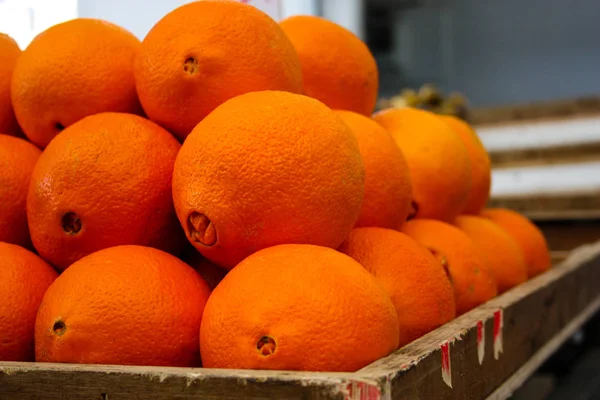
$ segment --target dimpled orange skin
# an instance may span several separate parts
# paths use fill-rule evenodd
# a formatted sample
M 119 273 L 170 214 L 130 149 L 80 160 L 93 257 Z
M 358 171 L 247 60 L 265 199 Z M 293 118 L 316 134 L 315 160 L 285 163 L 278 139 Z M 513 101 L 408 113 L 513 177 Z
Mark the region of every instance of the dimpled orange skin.
M 533 277 L 546 271 L 551 268 L 551 257 L 547 242 L 541 230 L 526 217 L 512 210 L 495 208 L 496 209 L 487 209 L 482 212 L 482 216 L 491 220 L 502 228 L 512 236 L 522 249 L 528 269 L 528 274 L 529 278 Z
M 175 9 L 160 20 L 145 37 L 135 67 L 136 85 L 141 102 L 148 117 L 184 140 L 194 126 L 220 104 L 231 98 L 248 92 L 264 90 L 279 90 L 302 93 L 302 73 L 299 59 L 291 43 L 276 22 L 255 7 L 235 1 L 204 1 L 192 2 Z
M 0 241 L 16 244 L 27 247 L 31 247 L 26 211 L 26 202 L 30 179 L 34 167 L 41 153 L 39 149 L 32 144 L 22 139 L 16 137 L 0 134 Z
M 58 132 L 86 116 L 102 112 L 125 112 L 138 114 L 142 112 L 136 93 L 133 72 L 134 57 L 141 43 L 134 35 L 120 27 L 102 20 L 79 18 L 55 25 L 38 35 L 23 52 L 16 65 L 12 79 L 12 100 L 16 116 L 27 137 L 35 144 L 44 148 Z
M 428 111 L 411 108 L 400 108 L 381 111 L 374 115 L 373 119 L 389 131 L 404 154 L 409 167 L 412 184 L 413 201 L 416 212 L 411 218 L 424 218 L 450 221 L 464 209 L 471 186 L 471 173 L 469 157 L 466 148 L 458 136 L 436 115 Z
M 47 263 L 33 253 L 17 245 L 0 242 L 0 296 L 2 300 L 0 304 L 0 361 L 34 361 L 34 329 L 36 316 L 39 305 L 47 289 L 58 275 Z
M 356 139 L 350 130 L 335 113 L 318 101 L 309 97 L 285 92 L 265 91 L 245 94 L 232 99 L 220 106 L 196 126 L 183 145 L 176 161 L 173 176 L 173 196 L 177 214 L 190 242 L 207 258 L 221 267 L 230 269 L 250 254 L 267 247 L 288 243 L 311 244 L 337 248 L 347 236 L 359 217 L 364 193 L 364 166 Z
M 146 245 L 172 252 L 180 252 L 185 240 L 174 211 L 171 193 L 171 180 L 174 162 L 180 146 L 174 137 L 157 125 L 139 116 L 120 113 L 103 113 L 84 118 L 66 129 L 52 141 L 42 154 L 33 172 L 27 199 L 27 216 L 33 244 L 41 256 L 62 270 L 78 259 L 97 250 L 117 245 L 130 244 Z
M 48 290 L 40 306 L 35 326 L 35 353 L 37 362 L 59 362 L 101 364 L 172 366 L 190 367 L 199 366 L 198 332 L 204 307 L 210 292 L 206 282 L 191 268 L 175 257 L 156 249 L 139 246 L 118 246 L 100 251 L 79 260 L 60 276 Z
M 486 204 L 490 196 L 491 178 L 491 163 L 489 155 L 476 133 L 470 125 L 464 121 L 454 116 L 439 115 L 444 120 L 462 140 L 468 152 L 470 160 L 472 177 L 471 182 L 471 187 L 465 207 L 461 213 L 466 214 L 479 214 Z
M 22 136 L 23 134 L 14 114 L 11 98 L 10 90 L 11 86 L 11 78 L 17 60 L 21 53 L 20 46 L 9 36 L 0 32 L 0 134 L 4 134 L 16 136 Z
M 375 59 L 366 45 L 350 31 L 339 25 L 320 17 L 303 15 L 288 18 L 281 21 L 280 25 L 293 44 L 299 56 L 302 69 L 304 84 L 304 93 L 321 101 L 331 108 L 336 109 L 348 110 L 368 116 L 373 112 L 377 99 L 379 83 L 378 69 Z
M 375 226 L 397 230 L 406 220 L 410 211 L 411 195 L 411 188 L 410 173 L 404 156 L 389 133 L 378 124 L 368 117 L 349 111 L 337 111 L 337 113 L 353 132 L 357 139 L 362 158 L 365 165 L 365 194 L 361 211 L 356 227 L 371 227 Z
M 490 263 L 498 288 L 498 293 L 502 293 L 526 281 L 528 277 L 527 274 L 527 268 L 522 250 L 517 243 L 508 233 L 488 219 L 478 216 L 470 216 L 464 215 L 456 218 L 455 225 L 468 235 L 473 241 L 476 247 L 480 250 Z
M 403 226 L 402 231 L 419 243 L 430 250 L 446 267 L 453 287 L 456 303 L 457 315 L 461 315 L 493 298 L 497 295 L 497 285 L 489 262 L 483 254 L 476 248 L 474 243 L 466 234 L 456 227 L 441 221 L 425 219 L 410 220 Z
M 396 313 L 387 293 L 362 266 L 347 256 L 332 249 L 317 246 L 287 244 L 262 250 L 247 258 L 228 274 L 213 292 L 206 305 L 200 332 L 200 344 L 203 366 L 209 368 L 261 369 L 353 372 L 397 349 L 399 333 Z
M 390 296 L 397 313 L 399 324 L 399 345 L 403 346 L 444 324 L 455 318 L 456 312 L 453 288 L 442 266 L 425 248 L 403 233 L 387 229 L 371 227 L 371 228 L 355 228 L 339 250 L 353 258 L 366 268 L 385 289 Z

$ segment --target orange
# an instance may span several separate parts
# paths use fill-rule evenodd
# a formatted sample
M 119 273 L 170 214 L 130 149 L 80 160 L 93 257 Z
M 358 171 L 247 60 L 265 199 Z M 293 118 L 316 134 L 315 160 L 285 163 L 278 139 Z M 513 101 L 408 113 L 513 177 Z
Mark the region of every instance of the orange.
M 102 20 L 80 18 L 68 21 L 51 27 L 37 36 L 23 52 L 16 65 L 12 79 L 12 100 L 16 116 L 27 137 L 35 144 L 43 148 L 62 130 L 81 119 L 92 114 L 111 111 L 118 112 L 140 113 L 141 109 L 136 93 L 133 72 L 134 57 L 140 46 L 139 40 L 132 34 L 122 28 Z
M 491 178 L 491 164 L 490 157 L 476 133 L 470 125 L 464 121 L 454 116 L 439 115 L 443 119 L 460 138 L 468 151 L 471 167 L 471 187 L 465 207 L 461 212 L 465 214 L 479 214 L 486 204 L 490 196 Z
M 463 232 L 454 226 L 440 221 L 424 219 L 408 221 L 401 230 L 429 250 L 443 265 L 447 272 L 453 287 L 456 304 L 457 314 L 460 315 L 497 296 L 497 287 L 492 269 L 488 260 L 477 248 L 471 239 Z
M 177 258 L 157 249 L 129 245 L 104 249 L 81 259 L 64 272 L 49 288 L 41 303 L 35 326 L 35 347 L 36 361 L 105 364 L 175 366 L 199 366 L 198 334 L 204 306 L 210 293 L 208 286 L 195 271 Z
M 26 207 L 26 202 L 31 174 L 40 155 L 41 151 L 32 144 L 22 139 L 11 136 L 0 134 L 0 241 L 17 244 L 28 248 L 31 244 L 27 222 Z
M 523 252 L 528 269 L 528 276 L 533 277 L 547 270 L 551 267 L 551 258 L 547 242 L 543 234 L 539 228 L 526 217 L 512 210 L 495 208 L 497 209 L 487 209 L 483 211 L 482 216 L 490 219 L 510 234 L 518 244 Z
M 311 244 L 337 248 L 346 238 L 359 216 L 364 193 L 364 166 L 356 139 L 350 130 L 335 113 L 318 101 L 302 95 L 275 91 L 264 91 L 245 94 L 231 99 L 220 106 L 196 126 L 183 145 L 176 161 L 173 176 L 173 196 L 177 214 L 190 242 L 208 259 L 220 266 L 230 269 L 250 254 L 267 247 L 288 243 Z
M 194 248 L 190 245 L 191 249 L 187 249 L 184 255 L 181 259 L 197 271 L 206 282 L 212 291 L 220 282 L 224 278 L 228 271 L 210 262 Z
M 356 227 L 375 226 L 393 229 L 398 229 L 407 218 L 410 210 L 411 194 L 411 186 L 409 170 L 404 156 L 389 133 L 371 119 L 359 114 L 348 111 L 336 111 L 343 121 L 350 127 L 357 139 L 360 151 L 365 167 L 365 193 L 361 211 Z
M 280 22 L 280 25 L 293 44 L 298 54 L 302 68 L 305 94 L 321 101 L 332 108 L 352 111 L 368 116 L 372 113 L 376 104 L 378 93 L 379 79 L 376 61 L 367 46 L 360 39 L 347 29 L 323 18 L 312 16 L 293 16 Z
M 22 136 L 22 133 L 15 117 L 12 104 L 10 91 L 11 85 L 11 79 L 16 62 L 21 53 L 20 46 L 9 36 L 0 32 L 0 134 L 7 134 L 11 135 Z
M 0 361 L 34 361 L 34 329 L 36 316 L 39 305 L 47 289 L 58 275 L 45 261 L 29 251 L 17 245 L 0 242 L 0 296 L 2 300 L 0 304 Z
M 450 221 L 462 211 L 466 204 L 471 186 L 471 171 L 468 153 L 461 140 L 441 118 L 431 112 L 407 107 L 381 111 L 374 116 L 375 120 L 390 132 L 405 156 L 409 167 L 412 184 L 413 197 L 412 204 L 413 210 L 411 214 L 411 218 L 424 218 Z
M 212 293 L 206 305 L 200 332 L 200 344 L 203 366 L 209 368 L 262 369 L 324 371 L 355 371 L 395 350 L 398 346 L 398 322 L 394 308 L 386 292 L 363 267 L 349 257 L 332 249 L 317 246 L 287 244 L 262 250 L 247 258 L 228 274 Z
M 497 284 L 498 293 L 502 293 L 519 284 L 527 281 L 527 268 L 522 251 L 515 240 L 505 231 L 494 223 L 487 219 L 477 216 L 470 216 L 464 215 L 456 218 L 455 225 L 466 233 L 473 241 L 475 245 L 483 254 L 489 262 Z
M 143 41 L 142 48 L 136 61 L 135 76 L 138 93 L 145 111 L 150 118 L 183 139 L 189 134 L 196 124 L 223 102 L 231 98 L 248 92 L 264 90 L 278 90 L 302 93 L 302 74 L 299 59 L 292 45 L 276 22 L 255 7 L 234 1 L 205 1 L 192 2 L 175 9 L 164 17 L 152 28 Z
M 386 290 L 390 296 L 396 310 L 400 327 L 399 345 L 403 346 L 453 319 L 456 313 L 454 293 L 445 271 L 440 264 L 427 250 L 403 233 L 387 229 L 372 227 L 354 229 L 347 240 L 338 250 L 348 255 L 365 267 Z
M 171 180 L 173 167 L 180 145 L 169 133 L 155 124 L 139 116 L 120 113 L 102 113 L 87 117 L 67 128 L 52 141 L 42 154 L 33 172 L 27 200 L 27 215 L 33 243 L 40 255 L 60 269 L 64 269 L 80 258 L 97 250 L 123 244 L 145 245 L 175 252 L 180 250 L 185 241 L 174 211 L 171 193 Z

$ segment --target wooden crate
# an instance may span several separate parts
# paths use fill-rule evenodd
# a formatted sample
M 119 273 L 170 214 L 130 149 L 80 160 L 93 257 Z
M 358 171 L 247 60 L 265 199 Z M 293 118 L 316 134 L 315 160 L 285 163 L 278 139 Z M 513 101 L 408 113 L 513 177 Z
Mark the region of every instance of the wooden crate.
M 341 399 L 348 400 L 426 399 L 505 399 L 579 327 L 600 308 L 600 243 L 579 247 L 552 270 L 500 296 L 408 345 L 386 358 L 379 360 L 355 373 L 324 373 L 170 368 L 0 362 L 0 400 L 37 399 L 42 400 L 67 399 L 126 400 L 145 399 Z M 306 351 L 319 352 L 319 343 L 307 343 Z
M 473 118 L 483 142 L 490 153 L 493 170 L 493 185 L 492 196 L 489 206 L 510 208 L 525 214 L 541 228 L 554 251 L 567 252 L 583 244 L 600 240 L 600 145 L 600 97 L 585 98 L 494 108 L 474 111 Z
M 510 123 L 524 121 L 531 122 L 529 121 L 571 118 L 592 115 L 596 115 L 600 113 L 600 98 L 596 96 L 538 102 L 534 102 L 527 104 L 522 104 L 485 108 L 473 109 L 470 113 L 470 123 L 477 125 L 490 125 Z
M 479 133 L 483 135 L 483 141 L 489 151 L 492 162 L 495 168 L 573 163 L 579 163 L 589 161 L 597 161 L 600 153 L 600 97 L 584 98 L 473 110 L 473 120 Z
M 550 193 L 495 197 L 490 205 L 515 209 L 528 215 L 544 232 L 553 251 L 554 269 L 498 297 L 417 340 L 394 353 L 354 373 L 335 373 L 226 370 L 0 362 L 0 400 L 34 399 L 39 400 L 70 399 L 122 400 L 149 399 L 303 399 L 378 400 L 454 399 L 458 400 L 505 399 L 516 389 L 583 324 L 600 309 L 600 192 L 590 191 L 579 193 Z M 475 121 L 484 125 L 529 124 L 531 120 L 560 120 L 600 115 L 600 99 L 582 99 L 575 101 L 490 110 L 474 114 Z M 600 151 L 600 142 L 593 145 L 532 148 L 491 153 L 495 167 L 504 168 L 574 162 L 582 158 L 593 159 Z M 307 343 L 307 352 L 319 352 L 319 343 Z

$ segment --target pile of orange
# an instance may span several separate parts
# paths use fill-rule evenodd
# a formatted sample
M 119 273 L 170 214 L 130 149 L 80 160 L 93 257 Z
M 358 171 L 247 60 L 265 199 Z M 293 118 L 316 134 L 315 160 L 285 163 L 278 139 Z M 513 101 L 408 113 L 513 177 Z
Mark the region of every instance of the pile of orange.
M 297 16 L 278 23 L 254 7 L 239 2 L 206 0 L 183 5 L 161 19 L 141 42 L 126 30 L 103 20 L 77 19 L 51 27 L 33 40 L 23 51 L 7 35 L 0 35 L 0 333 L 0 360 L 326 371 L 356 371 L 550 267 L 547 245 L 541 232 L 523 216 L 508 210 L 485 209 L 490 190 L 490 159 L 473 129 L 465 122 L 412 108 L 390 109 L 372 115 L 378 92 L 377 63 L 365 44 L 348 30 L 319 17 Z

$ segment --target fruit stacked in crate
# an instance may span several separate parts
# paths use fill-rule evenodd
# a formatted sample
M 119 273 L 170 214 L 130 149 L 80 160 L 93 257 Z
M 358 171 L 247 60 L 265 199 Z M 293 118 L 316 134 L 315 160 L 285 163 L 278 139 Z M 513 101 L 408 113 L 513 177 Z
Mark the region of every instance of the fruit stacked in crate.
M 198 1 L 177 8 L 160 20 L 142 41 L 110 22 L 79 18 L 52 27 L 38 36 L 22 52 L 7 35 L 0 38 L 0 315 L 0 361 L 23 361 L 322 371 L 355 371 L 551 267 L 547 248 L 541 233 L 525 218 L 508 210 L 485 210 L 490 190 L 490 160 L 472 128 L 460 119 L 410 107 L 388 108 L 373 115 L 378 91 L 378 68 L 366 45 L 346 29 L 318 17 L 295 16 L 278 23 L 251 6 L 232 1 Z

